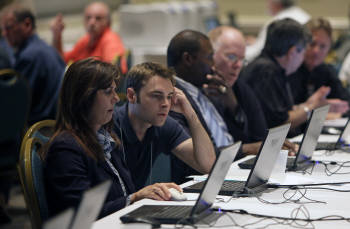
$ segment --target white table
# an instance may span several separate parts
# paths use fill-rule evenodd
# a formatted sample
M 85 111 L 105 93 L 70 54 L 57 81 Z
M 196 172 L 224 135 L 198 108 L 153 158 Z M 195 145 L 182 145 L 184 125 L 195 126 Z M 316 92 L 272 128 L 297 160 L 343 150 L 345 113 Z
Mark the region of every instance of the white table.
M 326 190 L 307 190 L 306 197 L 315 200 L 327 202 L 325 203 L 305 203 L 303 204 L 307 210 L 310 218 L 316 218 L 331 215 L 340 215 L 344 217 L 350 218 L 350 192 L 337 192 Z M 263 214 L 272 216 L 291 217 L 292 211 L 302 205 L 298 203 L 270 204 L 263 203 L 254 197 L 248 198 L 240 198 L 232 199 L 226 203 L 221 200 L 227 201 L 230 198 L 226 196 L 217 196 L 217 200 L 214 205 L 226 210 L 239 209 L 243 209 L 251 213 Z M 178 202 L 170 201 L 157 201 L 146 199 L 140 201 L 100 220 L 94 223 L 93 229 L 124 228 L 151 228 L 150 225 L 137 223 L 129 224 L 122 224 L 119 217 L 136 208 L 144 204 L 149 204 L 194 205 L 197 194 L 185 193 L 191 201 L 182 201 Z M 317 165 L 312 174 L 304 174 L 293 172 L 288 172 L 286 176 L 286 182 L 295 181 L 302 183 L 308 181 L 323 183 L 326 182 L 333 182 L 350 181 L 350 174 L 329 176 L 325 175 L 322 165 Z M 232 218 L 225 216 L 221 217 L 215 225 L 221 228 L 233 228 L 233 220 L 240 225 L 261 221 L 260 223 L 251 225 L 247 228 L 256 228 L 277 222 L 271 219 L 261 220 L 261 218 L 257 218 L 249 215 L 245 215 L 228 213 Z M 350 154 L 338 151 L 330 153 L 323 151 L 319 151 L 314 153 L 314 159 L 318 160 L 335 161 L 350 161 Z M 307 225 L 307 228 L 311 228 L 312 224 L 315 228 L 335 228 L 339 229 L 344 228 L 350 228 L 350 222 L 342 221 L 317 221 Z M 248 176 L 249 170 L 240 170 L 237 165 L 240 161 L 247 160 L 249 156 L 232 164 L 228 176 L 231 179 L 245 180 Z M 287 189 L 272 189 L 267 192 L 262 194 L 260 198 L 272 202 L 284 202 L 283 193 Z M 350 190 L 350 184 L 339 186 L 321 186 L 336 189 Z M 267 228 L 294 228 L 290 225 L 286 225 L 276 224 Z M 174 225 L 161 225 L 165 228 L 174 228 Z M 345 168 L 340 171 L 350 173 L 350 168 Z M 307 218 L 301 213 L 297 216 L 301 218 Z M 302 197 L 301 202 L 309 201 Z M 188 185 L 196 181 L 192 181 L 183 185 Z M 290 196 L 293 191 L 288 191 Z M 304 224 L 306 222 L 298 222 Z

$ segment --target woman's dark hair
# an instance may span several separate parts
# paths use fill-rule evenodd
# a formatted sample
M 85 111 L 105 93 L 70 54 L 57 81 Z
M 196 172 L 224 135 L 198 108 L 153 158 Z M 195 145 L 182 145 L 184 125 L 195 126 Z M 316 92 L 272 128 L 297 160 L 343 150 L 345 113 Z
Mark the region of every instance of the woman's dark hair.
M 109 88 L 114 81 L 118 86 L 119 72 L 117 67 L 105 62 L 91 58 L 90 58 L 74 62 L 67 70 L 64 77 L 60 93 L 58 105 L 58 112 L 56 120 L 55 132 L 49 143 L 57 136 L 63 132 L 69 131 L 88 154 L 88 155 L 97 160 L 103 159 L 103 150 L 98 142 L 96 134 L 90 125 L 88 117 L 91 111 L 92 105 L 98 90 Z M 119 140 L 117 139 L 116 135 L 112 133 L 112 128 L 113 120 L 103 126 L 111 135 L 115 139 L 117 144 L 119 144 Z M 42 155 L 44 159 L 46 155 Z

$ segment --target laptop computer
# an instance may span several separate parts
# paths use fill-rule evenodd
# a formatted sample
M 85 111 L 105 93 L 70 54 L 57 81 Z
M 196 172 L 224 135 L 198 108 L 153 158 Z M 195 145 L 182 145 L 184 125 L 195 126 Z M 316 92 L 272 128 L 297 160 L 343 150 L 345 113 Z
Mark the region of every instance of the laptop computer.
M 225 181 L 219 193 L 220 195 L 239 196 L 245 196 L 254 195 L 261 192 L 266 190 L 268 188 L 267 183 L 270 177 L 279 153 L 290 127 L 290 123 L 281 126 L 269 129 L 268 133 L 265 138 L 256 157 L 254 159 L 253 169 L 251 171 L 246 181 Z M 203 185 L 203 182 L 200 182 L 183 189 L 186 192 L 198 192 Z
M 329 105 L 327 105 L 322 107 L 312 110 L 306 129 L 305 133 L 303 137 L 297 153 L 295 157 L 288 158 L 287 163 L 287 170 L 293 171 L 304 170 L 313 165 L 311 158 L 315 149 L 317 142 L 317 140 L 320 134 L 326 117 L 329 109 Z M 239 167 L 243 169 L 249 169 L 253 167 L 254 161 L 254 157 L 241 163 L 239 163 Z
M 69 227 L 71 223 L 75 212 L 73 208 L 69 208 L 56 216 L 48 220 L 43 223 L 43 229 L 69 229 Z
M 82 229 L 91 228 L 92 224 L 97 218 L 104 203 L 106 197 L 111 185 L 111 181 L 108 180 L 90 189 L 83 194 L 83 197 L 80 203 L 77 211 L 71 226 L 70 229 Z
M 209 175 L 194 206 L 172 205 L 144 205 L 120 217 L 120 219 L 123 223 L 144 222 L 153 222 L 156 224 L 193 224 L 203 220 L 206 222 L 210 222 L 217 219 L 220 215 L 216 212 L 211 210 L 211 206 L 212 206 L 228 171 L 240 147 L 241 142 L 237 142 L 237 143 L 222 150 L 220 154 L 218 155 Z
M 348 119 L 346 123 L 345 128 L 341 129 L 341 133 L 340 133 L 339 137 L 336 142 L 318 142 L 316 148 L 316 150 L 334 150 L 341 149 L 347 142 L 346 140 L 347 138 L 350 134 L 350 127 L 349 123 L 350 119 Z

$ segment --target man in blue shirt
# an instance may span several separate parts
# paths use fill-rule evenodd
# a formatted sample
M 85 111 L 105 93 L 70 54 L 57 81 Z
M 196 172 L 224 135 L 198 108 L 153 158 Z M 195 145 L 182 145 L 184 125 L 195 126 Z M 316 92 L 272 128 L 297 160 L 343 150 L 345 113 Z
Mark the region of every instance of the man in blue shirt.
M 55 49 L 48 45 L 35 34 L 35 18 L 32 12 L 28 9 L 18 6 L 11 6 L 6 9 L 5 10 L 1 21 L 2 31 L 10 46 L 14 49 L 15 59 L 14 69 L 17 71 L 27 79 L 31 89 L 32 97 L 31 106 L 28 121 L 30 125 L 38 121 L 49 118 L 54 119 L 56 111 L 56 106 L 60 84 L 65 68 L 65 64 Z
M 174 87 L 174 73 L 170 70 L 158 64 L 152 63 L 145 63 L 134 66 L 128 73 L 127 78 L 127 98 L 128 102 L 124 105 L 115 109 L 114 124 L 115 122 L 115 131 L 121 140 L 123 155 L 131 172 L 132 178 L 137 189 L 145 186 L 148 178 L 152 184 L 152 174 L 151 170 L 153 163 L 160 153 L 166 153 L 171 152 L 177 157 L 196 170 L 201 173 L 209 173 L 210 170 L 215 160 L 215 155 L 214 148 L 208 136 L 192 107 L 181 90 Z M 191 138 L 175 120 L 168 116 L 170 109 L 183 114 L 189 126 Z

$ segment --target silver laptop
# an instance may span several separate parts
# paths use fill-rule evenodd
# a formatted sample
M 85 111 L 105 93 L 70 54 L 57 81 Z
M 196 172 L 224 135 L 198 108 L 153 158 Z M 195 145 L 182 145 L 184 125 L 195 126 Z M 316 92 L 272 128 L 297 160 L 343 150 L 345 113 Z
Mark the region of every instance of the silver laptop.
M 108 180 L 90 189 L 84 193 L 76 214 L 72 223 L 71 229 L 86 229 L 91 228 L 92 224 L 97 218 L 104 203 L 106 197 L 111 185 L 111 181 Z
M 69 229 L 69 227 L 72 221 L 74 214 L 75 213 L 73 208 L 69 208 L 56 216 L 46 221 L 43 225 L 43 229 Z
M 252 169 L 246 181 L 228 181 L 230 180 L 224 182 L 219 193 L 220 195 L 237 196 L 242 196 L 255 195 L 264 191 L 269 187 L 267 183 L 270 177 L 279 153 L 281 149 L 290 127 L 290 123 L 281 126 L 269 129 L 268 133 L 260 148 L 259 152 L 252 162 Z M 184 191 L 189 192 L 196 192 L 200 189 L 204 182 L 200 182 L 195 184 L 185 188 L 184 187 Z M 239 166 L 244 166 L 241 162 Z
M 209 223 L 218 219 L 221 215 L 216 212 L 211 210 L 211 208 L 220 189 L 228 171 L 240 147 L 241 142 L 239 142 L 221 151 L 216 160 L 196 202 L 195 206 L 181 205 L 144 205 L 120 217 L 120 219 L 123 223 L 146 222 L 153 224 L 193 224 L 199 222 L 199 221 Z

